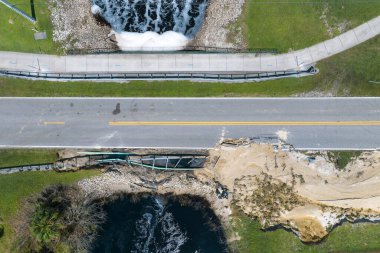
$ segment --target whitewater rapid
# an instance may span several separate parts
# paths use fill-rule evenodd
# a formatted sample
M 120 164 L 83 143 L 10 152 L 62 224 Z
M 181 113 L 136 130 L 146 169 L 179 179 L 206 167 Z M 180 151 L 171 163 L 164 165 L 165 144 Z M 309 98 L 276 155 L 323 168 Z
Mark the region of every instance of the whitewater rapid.
M 151 51 L 162 50 L 178 50 L 183 49 L 192 38 L 194 38 L 201 27 L 204 19 L 208 0 L 93 0 L 93 4 L 91 10 L 94 15 L 99 15 L 110 24 L 113 30 L 112 32 L 115 36 L 119 47 L 123 50 L 128 51 L 153 50 Z

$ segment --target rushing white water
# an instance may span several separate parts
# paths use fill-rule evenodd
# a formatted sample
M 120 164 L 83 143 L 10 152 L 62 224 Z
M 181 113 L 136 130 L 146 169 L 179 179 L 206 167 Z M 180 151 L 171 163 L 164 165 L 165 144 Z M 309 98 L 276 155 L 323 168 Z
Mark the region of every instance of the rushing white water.
M 181 49 L 193 38 L 200 29 L 203 22 L 208 0 L 93 0 L 92 13 L 101 15 L 111 26 L 116 37 L 119 47 L 123 50 L 177 50 Z
M 134 248 L 130 253 L 147 253 L 151 252 L 162 253 L 180 253 L 180 248 L 187 241 L 186 233 L 182 231 L 178 223 L 176 222 L 172 213 L 166 211 L 165 208 L 158 198 L 155 198 L 152 206 L 146 206 L 147 209 L 140 219 L 136 220 L 134 238 L 135 236 Z

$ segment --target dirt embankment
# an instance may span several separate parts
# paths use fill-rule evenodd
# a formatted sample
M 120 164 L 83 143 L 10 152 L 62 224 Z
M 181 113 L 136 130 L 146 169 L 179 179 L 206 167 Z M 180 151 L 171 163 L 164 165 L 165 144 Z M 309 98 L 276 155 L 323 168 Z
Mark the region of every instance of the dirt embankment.
M 138 167 L 121 166 L 118 168 L 111 169 L 99 176 L 92 178 L 83 180 L 78 183 L 81 188 L 92 198 L 107 198 L 117 193 L 154 193 L 160 195 L 168 194 L 198 196 L 208 201 L 216 214 L 223 224 L 227 224 L 231 211 L 228 198 L 219 198 L 217 192 L 218 184 L 214 181 L 204 174 L 196 176 L 191 172 L 154 171 Z
M 271 145 L 261 145 L 253 144 L 247 146 L 234 148 L 218 147 L 212 152 L 212 156 L 217 158 L 218 163 L 210 163 L 209 170 L 213 172 L 217 180 L 226 185 L 234 193 L 232 199 L 245 213 L 259 220 L 263 228 L 268 228 L 280 224 L 293 230 L 303 241 L 310 242 L 318 241 L 325 237 L 332 228 L 343 220 L 353 221 L 365 219 L 370 220 L 380 220 L 380 152 L 364 153 L 346 167 L 344 171 L 336 169 L 334 163 L 329 160 L 325 153 L 307 155 L 293 151 L 275 151 Z
M 336 225 L 345 220 L 353 222 L 360 220 L 380 221 L 380 152 L 365 152 L 348 164 L 344 170 L 339 170 L 326 153 L 312 153 L 306 154 L 294 151 L 285 151 L 281 149 L 274 149 L 272 145 L 243 143 L 242 146 L 234 147 L 218 146 L 210 152 L 209 160 L 204 169 L 199 169 L 194 172 L 178 172 L 160 171 L 124 166 L 109 170 L 105 173 L 97 177 L 80 181 L 79 185 L 86 191 L 89 196 L 96 198 L 106 198 L 118 192 L 137 193 L 147 192 L 161 194 L 196 195 L 207 200 L 224 225 L 228 225 L 231 205 L 234 204 L 249 216 L 258 219 L 264 229 L 280 225 L 288 228 L 298 235 L 301 240 L 307 242 L 317 242 L 324 238 Z

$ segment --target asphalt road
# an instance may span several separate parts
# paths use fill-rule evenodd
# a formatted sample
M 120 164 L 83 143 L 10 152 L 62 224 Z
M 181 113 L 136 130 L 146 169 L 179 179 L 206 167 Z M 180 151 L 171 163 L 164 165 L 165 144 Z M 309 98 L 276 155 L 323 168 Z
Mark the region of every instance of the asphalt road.
M 252 137 L 267 134 L 275 134 L 279 131 L 287 132 L 287 142 L 299 149 L 373 149 L 380 148 L 380 98 L 313 98 L 213 99 L 149 99 L 97 98 L 91 99 L 75 98 L 0 98 L 0 147 L 84 147 L 88 148 L 103 147 L 155 147 L 178 148 L 210 148 L 222 138 Z

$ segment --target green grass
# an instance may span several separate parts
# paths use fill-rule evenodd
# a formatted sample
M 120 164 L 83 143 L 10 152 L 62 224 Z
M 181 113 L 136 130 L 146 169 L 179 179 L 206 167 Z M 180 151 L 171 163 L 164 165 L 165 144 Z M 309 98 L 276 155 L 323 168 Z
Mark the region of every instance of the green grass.
M 258 222 L 250 218 L 243 214 L 235 214 L 234 218 L 235 224 L 232 229 L 239 234 L 241 239 L 232 243 L 232 245 L 239 250 L 239 253 L 299 253 L 313 253 L 342 252 L 380 252 L 380 224 L 368 223 L 360 223 L 354 224 L 346 223 L 334 229 L 324 241 L 318 244 L 303 244 L 294 234 L 283 229 L 279 229 L 272 231 L 262 231 Z
M 8 167 L 21 165 L 34 164 L 51 163 L 56 161 L 57 157 L 57 150 L 45 149 L 0 149 L 0 167 Z
M 29 21 L 0 3 L 0 50 L 7 51 L 31 52 L 52 53 L 59 53 L 58 45 L 53 42 L 52 37 L 52 25 L 50 19 L 50 13 L 47 7 L 46 0 L 34 0 L 37 20 L 37 24 L 33 24 Z M 29 0 L 7 0 L 28 14 L 31 13 Z M 37 31 L 47 31 L 47 40 L 34 40 L 34 33 Z
M 5 224 L 5 234 L 0 240 L 0 252 L 10 252 L 10 249 L 12 237 L 12 231 L 10 225 L 10 221 L 12 217 L 16 212 L 19 207 L 21 200 L 30 195 L 38 192 L 48 185 L 58 183 L 63 183 L 67 184 L 72 183 L 81 179 L 99 174 L 100 172 L 96 170 L 89 170 L 85 171 L 82 171 L 66 173 L 59 173 L 51 171 L 47 172 L 30 172 L 18 173 L 7 175 L 0 175 L 0 184 L 1 188 L 0 195 L 0 214 L 4 220 Z
M 332 28 L 332 35 L 339 35 L 338 26 L 344 22 L 348 21 L 347 30 L 355 27 L 379 15 L 380 15 L 380 1 L 344 0 L 316 0 L 312 1 L 304 0 L 282 0 L 278 1 L 264 0 L 247 0 L 242 15 L 232 27 L 242 26 L 246 35 L 246 41 L 249 48 L 275 48 L 282 52 L 303 48 L 330 38 L 327 27 L 324 21 L 327 21 L 328 26 Z M 322 14 L 327 7 L 326 19 L 321 18 Z
M 380 96 L 380 83 L 380 72 L 378 66 L 380 66 L 380 36 L 373 39 L 354 48 L 325 60 L 317 64 L 321 72 L 314 76 L 299 78 L 287 78 L 262 82 L 238 84 L 228 83 L 210 83 L 179 81 L 164 81 L 158 82 L 134 81 L 127 83 L 78 82 L 62 82 L 34 81 L 12 78 L 0 78 L 0 96 L 74 96 L 97 97 L 195 97 L 270 96 L 274 97 L 283 96 L 290 96 L 313 91 L 320 92 L 320 95 L 330 94 L 336 96 Z
M 339 170 L 344 170 L 345 168 L 348 164 L 350 162 L 355 158 L 359 156 L 362 152 L 360 151 L 331 151 L 330 153 L 329 151 L 330 157 L 330 159 L 335 162 Z

